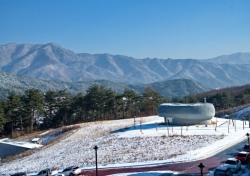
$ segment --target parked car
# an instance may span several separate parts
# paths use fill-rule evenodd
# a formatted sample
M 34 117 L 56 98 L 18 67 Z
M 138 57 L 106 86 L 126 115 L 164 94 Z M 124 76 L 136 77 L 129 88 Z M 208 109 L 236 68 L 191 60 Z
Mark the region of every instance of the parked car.
M 65 176 L 69 176 L 78 175 L 81 173 L 81 169 L 79 167 L 75 166 L 71 166 L 67 168 L 66 168 L 61 172 L 59 172 L 65 175 Z
M 223 166 L 230 168 L 230 169 L 233 173 L 238 172 L 241 168 L 241 161 L 235 158 L 228 158 Z
M 225 166 L 219 166 L 215 169 L 214 174 L 214 176 L 232 176 L 233 175 L 231 169 Z
M 52 175 L 55 176 L 66 176 L 64 174 L 59 172 L 58 174 Z
M 245 144 L 243 148 L 242 147 L 243 151 L 250 152 L 250 150 L 249 146 L 250 148 L 249 144 Z
M 239 152 L 236 156 L 236 160 L 237 159 L 241 161 L 241 164 L 245 165 L 249 163 L 250 159 L 250 152 L 249 152 L 241 151 L 243 152 Z
M 26 176 L 26 173 L 24 172 L 20 172 L 16 173 L 11 175 L 12 176 Z
M 54 175 L 58 174 L 58 169 L 56 168 L 48 168 L 43 170 L 42 170 L 36 175 L 39 176 L 47 176 Z

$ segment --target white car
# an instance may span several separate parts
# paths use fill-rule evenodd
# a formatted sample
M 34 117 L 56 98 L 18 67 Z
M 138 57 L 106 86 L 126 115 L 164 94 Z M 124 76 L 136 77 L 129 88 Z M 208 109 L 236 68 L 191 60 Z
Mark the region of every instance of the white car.
M 59 174 L 52 175 L 55 176 L 66 176 L 62 173 L 57 173 Z
M 61 172 L 59 173 L 66 175 L 64 176 L 68 176 L 79 175 L 81 173 L 81 169 L 79 167 L 75 166 L 71 166 L 67 168 L 66 168 Z
M 228 158 L 223 166 L 224 166 L 231 169 L 232 173 L 233 171 L 234 173 L 239 171 L 240 169 L 241 171 L 241 161 L 235 158 Z
M 49 168 L 42 170 L 35 176 L 47 176 L 54 175 L 58 174 L 58 169 L 56 168 Z

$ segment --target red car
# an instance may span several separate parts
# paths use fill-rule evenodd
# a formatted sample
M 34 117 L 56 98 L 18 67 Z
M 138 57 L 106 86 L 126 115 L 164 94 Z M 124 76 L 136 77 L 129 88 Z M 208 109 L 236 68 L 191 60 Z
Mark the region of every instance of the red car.
M 250 162 L 250 152 L 241 151 L 243 152 L 239 152 L 236 156 L 236 159 L 240 160 L 243 165 L 244 163 L 244 165 Z

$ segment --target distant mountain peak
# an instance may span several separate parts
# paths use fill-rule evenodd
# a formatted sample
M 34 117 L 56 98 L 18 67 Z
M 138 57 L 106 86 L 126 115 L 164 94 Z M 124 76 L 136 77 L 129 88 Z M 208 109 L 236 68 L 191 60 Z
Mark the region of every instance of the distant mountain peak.
M 203 60 L 203 61 L 208 62 L 210 62 L 220 64 L 250 64 L 250 53 L 248 52 L 237 52 L 232 54 L 219 56 L 214 58 L 208 59 Z

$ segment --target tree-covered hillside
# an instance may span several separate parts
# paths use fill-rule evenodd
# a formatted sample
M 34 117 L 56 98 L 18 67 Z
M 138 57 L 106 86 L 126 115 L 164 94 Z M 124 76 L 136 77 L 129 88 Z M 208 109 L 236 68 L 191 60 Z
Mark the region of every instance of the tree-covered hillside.
M 119 83 L 107 80 L 84 81 L 80 82 L 70 82 L 52 81 L 35 79 L 30 77 L 23 77 L 17 76 L 3 72 L 0 72 L 0 99 L 4 99 L 12 92 L 20 93 L 23 94 L 25 90 L 30 89 L 38 89 L 43 92 L 50 91 L 48 90 L 55 91 L 66 90 L 70 93 L 75 94 L 79 93 L 86 94 L 86 90 L 92 85 L 95 84 L 102 85 L 107 88 L 110 88 L 115 91 L 119 93 L 123 92 L 126 89 L 132 89 L 138 93 L 142 93 L 147 87 L 150 87 L 161 94 L 163 97 L 168 98 L 177 97 L 181 97 L 198 93 L 205 91 L 203 87 L 196 83 L 190 80 L 184 79 L 172 80 L 150 84 L 142 84 L 130 85 L 123 83 Z
M 232 112 L 237 109 L 250 105 L 250 85 L 243 85 L 245 86 L 229 87 L 231 88 L 218 89 L 205 92 L 191 96 L 184 97 L 179 99 L 175 99 L 174 101 L 181 102 L 203 102 L 205 97 L 207 102 L 214 104 L 217 113 L 225 111 L 230 111 Z M 250 113 L 245 115 L 250 117 Z
M 55 91 L 66 90 L 71 93 L 74 94 L 81 93 L 85 94 L 88 87 L 94 84 L 98 84 L 103 85 L 106 87 L 111 88 L 118 92 L 122 92 L 125 88 L 129 88 L 127 86 L 120 83 L 115 83 L 111 81 L 105 80 L 101 80 L 80 82 L 76 82 L 72 83 L 59 81 L 52 81 L 35 79 L 30 77 L 23 77 L 17 76 L 3 72 L 0 72 L 0 99 L 4 99 L 5 98 L 12 92 L 20 93 L 22 94 L 28 89 L 37 89 L 43 92 L 50 91 L 48 90 Z

